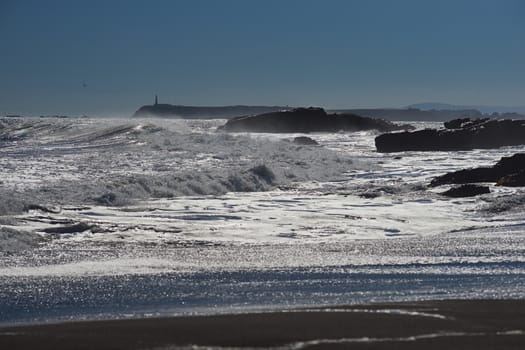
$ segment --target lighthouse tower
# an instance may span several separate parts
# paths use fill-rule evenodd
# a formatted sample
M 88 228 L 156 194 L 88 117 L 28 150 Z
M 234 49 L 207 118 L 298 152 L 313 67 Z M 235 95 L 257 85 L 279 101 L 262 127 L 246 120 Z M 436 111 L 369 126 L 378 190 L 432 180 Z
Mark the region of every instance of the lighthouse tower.
M 154 105 L 158 105 L 158 97 L 156 93 L 155 97 L 155 101 Z

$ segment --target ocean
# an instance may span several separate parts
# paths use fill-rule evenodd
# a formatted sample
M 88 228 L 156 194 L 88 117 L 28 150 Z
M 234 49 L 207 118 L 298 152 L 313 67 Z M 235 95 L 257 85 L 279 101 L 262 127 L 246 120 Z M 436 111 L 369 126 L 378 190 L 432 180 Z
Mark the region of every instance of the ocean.
M 384 154 L 375 152 L 373 131 L 307 135 L 317 141 L 320 146 L 304 146 L 291 142 L 298 134 L 229 134 L 215 131 L 225 120 L 38 118 L 0 118 L 0 324 L 34 323 L 70 320 L 103 319 L 263 311 L 309 306 L 462 298 L 467 299 L 525 298 L 525 192 L 520 188 L 490 187 L 492 193 L 470 198 L 449 198 L 441 195 L 448 187 L 428 188 L 431 178 L 456 169 L 493 165 L 502 157 L 525 151 L 525 146 L 454 152 L 407 152 Z M 417 128 L 440 127 L 439 123 L 413 123 Z

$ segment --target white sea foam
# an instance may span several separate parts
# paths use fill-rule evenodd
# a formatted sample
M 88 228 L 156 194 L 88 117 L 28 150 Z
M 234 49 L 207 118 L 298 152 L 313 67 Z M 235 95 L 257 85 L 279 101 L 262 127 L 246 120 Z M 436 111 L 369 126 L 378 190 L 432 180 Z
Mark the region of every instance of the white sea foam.
M 32 209 L 21 217 L 27 227 L 35 232 L 61 232 L 80 223 L 89 229 L 75 231 L 77 240 L 86 235 L 105 242 L 122 239 L 158 243 L 186 240 L 217 242 L 280 243 L 293 240 L 330 240 L 422 236 L 466 229 L 516 224 L 519 217 L 488 223 L 485 214 L 503 212 L 497 208 L 510 207 L 507 196 L 519 202 L 520 195 L 514 190 L 495 188 L 496 194 L 475 199 L 446 200 L 425 186 L 431 177 L 453 168 L 466 166 L 472 158 L 481 163 L 492 164 L 500 155 L 512 153 L 513 149 L 492 150 L 485 152 L 440 152 L 429 154 L 408 152 L 397 158 L 373 152 L 373 132 L 310 135 L 321 142 L 322 147 L 298 146 L 288 141 L 296 135 L 260 135 L 215 133 L 214 128 L 221 121 L 45 119 L 4 119 L 0 125 L 2 176 L 0 214 L 14 214 Z M 233 197 L 223 196 L 228 192 L 251 192 Z M 475 214 L 489 200 L 489 209 Z M 38 218 L 43 212 L 49 218 Z
M 232 135 L 220 133 L 191 133 L 180 121 L 169 123 L 165 121 L 132 122 L 97 120 L 21 120 L 3 121 L 0 137 L 3 143 L 0 149 L 3 185 L 0 191 L 1 198 L 10 198 L 0 205 L 0 214 L 19 212 L 28 204 L 75 204 L 96 203 L 106 205 L 124 205 L 138 199 L 195 195 L 215 195 L 230 192 L 263 191 L 295 182 L 308 180 L 325 181 L 340 178 L 343 173 L 356 167 L 349 158 L 328 149 L 299 146 L 285 141 L 273 141 L 242 135 Z
M 43 240 L 41 236 L 37 233 L 29 232 L 8 227 L 0 227 L 0 252 L 9 253 L 18 252 L 18 251 L 34 247 Z
M 471 198 L 449 199 L 438 194 L 447 188 L 427 188 L 430 179 L 446 172 L 479 165 L 492 165 L 503 156 L 524 151 L 519 147 L 461 152 L 379 154 L 374 151 L 374 132 L 310 134 L 321 146 L 299 146 L 290 142 L 296 135 L 241 134 L 231 135 L 213 131 L 220 121 L 46 119 L 0 119 L 0 279 L 5 288 L 0 291 L 0 322 L 24 318 L 48 319 L 59 304 L 62 316 L 83 317 L 82 313 L 133 312 L 137 303 L 149 310 L 224 309 L 234 307 L 316 304 L 340 304 L 384 300 L 416 300 L 426 298 L 524 298 L 524 255 L 523 190 L 490 185 L 491 194 Z

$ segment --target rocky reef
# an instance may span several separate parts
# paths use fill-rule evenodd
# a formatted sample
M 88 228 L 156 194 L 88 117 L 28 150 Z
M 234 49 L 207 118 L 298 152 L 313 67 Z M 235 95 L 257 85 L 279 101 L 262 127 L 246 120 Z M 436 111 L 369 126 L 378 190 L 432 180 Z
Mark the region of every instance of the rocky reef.
M 454 198 L 467 197 L 471 197 L 483 194 L 487 194 L 491 192 L 489 188 L 490 187 L 473 184 L 465 184 L 458 187 L 452 188 L 440 194 L 441 195 Z
M 303 136 L 298 136 L 293 139 L 293 143 L 296 144 L 300 145 L 313 146 L 319 145 L 319 143 L 313 139 L 309 137 Z
M 445 129 L 427 129 L 410 132 L 389 133 L 378 136 L 375 140 L 376 147 L 378 152 L 424 151 L 446 151 L 496 148 L 504 146 L 508 146 L 521 145 L 525 144 L 525 120 L 514 120 L 506 119 L 502 120 L 486 118 L 476 119 L 464 118 L 450 121 L 444 124 Z
M 502 157 L 493 167 L 482 167 L 470 169 L 466 169 L 448 173 L 435 178 L 431 182 L 430 186 L 438 186 L 448 184 L 457 184 L 482 183 L 491 182 L 501 186 L 525 186 L 525 153 L 519 153 L 509 157 Z
M 311 108 L 298 108 L 287 111 L 282 111 L 259 114 L 260 115 L 245 116 L 231 119 L 224 125 L 218 128 L 219 131 L 233 132 L 253 132 L 276 133 L 298 133 L 352 131 L 371 130 L 375 129 L 382 132 L 387 132 L 397 130 L 410 130 L 414 127 L 410 125 L 398 125 L 388 121 L 364 117 L 352 114 L 330 114 L 321 108 L 309 107 Z

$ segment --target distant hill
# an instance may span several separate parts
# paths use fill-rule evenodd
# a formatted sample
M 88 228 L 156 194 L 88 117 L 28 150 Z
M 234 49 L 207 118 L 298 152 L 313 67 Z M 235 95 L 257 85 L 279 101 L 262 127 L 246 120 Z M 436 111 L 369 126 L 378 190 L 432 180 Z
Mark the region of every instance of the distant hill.
M 473 109 L 478 110 L 484 114 L 501 113 L 512 113 L 525 114 L 525 106 L 497 106 L 475 105 L 457 105 L 435 102 L 428 102 L 424 103 L 419 103 L 408 106 L 405 108 L 415 108 L 423 110 L 464 110 Z
M 480 111 L 473 109 L 451 110 L 442 109 L 438 110 L 423 110 L 416 108 L 394 109 L 396 108 L 379 108 L 375 109 L 355 109 L 333 110 L 331 112 L 342 113 L 350 113 L 359 115 L 365 117 L 383 119 L 393 121 L 446 121 L 459 118 L 478 118 L 482 117 L 482 113 Z
M 133 117 L 147 118 L 148 117 L 173 118 L 192 119 L 229 119 L 234 117 L 258 114 L 286 110 L 290 110 L 291 108 L 287 106 L 247 106 L 243 105 L 227 106 L 191 106 L 164 104 L 154 104 L 152 105 L 146 105 L 141 107 L 134 113 Z

